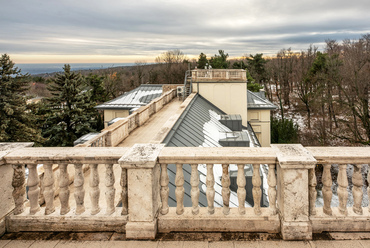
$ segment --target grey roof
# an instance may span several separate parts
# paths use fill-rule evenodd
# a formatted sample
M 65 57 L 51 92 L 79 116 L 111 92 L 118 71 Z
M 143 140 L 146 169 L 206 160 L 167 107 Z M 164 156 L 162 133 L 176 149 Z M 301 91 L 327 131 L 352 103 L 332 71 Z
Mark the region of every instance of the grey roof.
M 154 99 L 162 95 L 162 85 L 156 84 L 143 84 L 131 91 L 127 92 L 120 96 L 112 100 L 99 105 L 94 108 L 101 109 L 127 109 L 138 108 L 147 104 Z
M 219 132 L 233 132 L 229 128 L 219 122 L 219 116 L 226 114 L 200 95 L 197 94 L 180 117 L 165 139 L 166 146 L 175 147 L 221 147 L 219 141 Z
M 277 106 L 276 106 L 264 97 L 264 92 L 252 92 L 248 90 L 247 91 L 247 108 L 250 109 L 270 109 L 272 110 L 277 108 Z
M 219 122 L 220 116 L 225 114 L 225 113 L 198 94 L 192 100 L 164 140 L 165 146 L 174 147 L 222 147 L 219 142 L 220 138 L 224 132 L 231 132 L 233 131 Z M 199 205 L 203 207 L 207 206 L 206 189 L 206 165 L 198 165 L 198 169 L 200 177 L 199 189 L 200 189 Z M 221 165 L 214 166 L 215 186 L 215 207 L 222 207 L 222 195 L 221 176 L 222 174 Z M 192 206 L 190 191 L 191 192 L 190 178 L 191 174 L 191 169 L 190 165 L 183 165 L 184 183 L 185 194 L 184 197 L 184 206 Z M 176 166 L 173 164 L 168 165 L 169 185 L 170 192 L 169 197 L 169 206 L 176 206 L 175 192 L 176 186 L 175 187 Z M 243 127 L 243 131 L 247 133 L 253 146 L 258 146 L 258 141 L 252 129 Z M 232 191 L 230 198 L 230 207 L 236 207 L 238 203 L 236 192 Z

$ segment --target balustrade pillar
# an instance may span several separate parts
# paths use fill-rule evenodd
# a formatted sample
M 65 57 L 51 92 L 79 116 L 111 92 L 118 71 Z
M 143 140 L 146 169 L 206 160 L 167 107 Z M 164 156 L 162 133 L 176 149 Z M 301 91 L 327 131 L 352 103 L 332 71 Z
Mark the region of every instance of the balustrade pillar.
M 316 215 L 316 209 L 315 205 L 316 203 L 317 193 L 316 189 L 317 181 L 315 173 L 315 169 L 309 169 L 309 211 L 310 215 Z
M 369 201 L 370 199 L 370 164 L 368 164 L 368 171 L 367 180 L 369 185 L 368 186 L 367 190 Z M 368 206 L 368 210 L 370 213 L 370 202 Z
M 169 189 L 168 185 L 169 183 L 169 179 L 167 169 L 167 164 L 161 164 L 161 179 L 160 177 L 161 190 L 160 192 L 162 205 L 161 210 L 161 214 L 165 215 L 166 214 L 167 214 L 169 210 L 168 201 L 169 193 Z
M 274 215 L 277 213 L 276 204 L 276 195 L 277 197 L 276 188 L 276 181 L 275 168 L 275 164 L 269 164 L 268 179 L 268 183 L 269 187 L 268 192 L 269 202 L 269 206 L 272 211 L 272 215 Z
M 121 215 L 127 215 L 128 213 L 128 200 L 127 183 L 127 169 L 121 167 L 121 177 L 120 184 L 122 188 L 121 196 L 122 200 L 122 210 Z
M 106 215 L 110 215 L 115 212 L 115 203 L 114 205 L 115 191 L 116 191 L 114 187 L 115 179 L 114 173 L 113 170 L 113 164 L 106 164 L 105 182 L 106 190 L 105 195 L 107 204 Z
M 95 215 L 101 211 L 99 204 L 100 194 L 99 182 L 100 183 L 98 171 L 98 164 L 93 164 L 91 165 L 90 166 L 90 196 L 92 208 L 91 209 L 91 214 L 94 215 Z
M 224 164 L 223 163 L 222 168 L 223 169 L 221 182 L 222 186 L 222 190 L 223 208 L 223 212 L 226 216 L 227 215 L 230 213 L 229 203 L 230 199 L 230 180 L 228 168 L 229 166 L 228 164 Z
M 74 182 L 75 191 L 74 195 L 76 204 L 76 215 L 80 215 L 81 214 L 85 211 L 84 202 L 85 193 L 84 186 L 84 177 L 82 169 L 82 164 L 76 164 L 74 165 L 75 169 L 75 173 Z
M 35 164 L 29 164 L 28 167 L 29 171 L 28 180 L 27 184 L 29 188 L 28 192 L 28 196 L 30 203 L 30 214 L 33 215 L 39 211 L 40 210 L 39 199 L 40 192 L 39 183 L 39 179 L 37 171 L 37 165 Z
M 59 193 L 59 197 L 61 205 L 60 214 L 63 215 L 67 214 L 70 210 L 69 199 L 70 194 L 69 187 L 69 174 L 67 168 L 68 165 L 66 164 L 60 164 L 59 167 L 60 174 L 59 175 L 59 186 L 60 190 Z
M 175 192 L 177 205 L 176 212 L 179 215 L 183 214 L 184 210 L 184 202 L 183 204 L 184 196 L 184 187 L 183 189 L 184 182 L 184 178 L 182 164 L 176 164 L 176 173 L 175 182 L 176 188 Z
M 199 197 L 200 193 L 199 186 L 199 179 L 198 164 L 192 164 L 191 167 L 191 177 L 190 181 L 191 187 L 191 191 L 192 209 L 192 213 L 193 215 L 197 215 L 199 212 Z
M 346 164 L 342 164 L 344 165 L 339 165 L 339 173 L 337 181 L 338 181 L 338 187 L 339 207 L 340 214 L 347 215 L 348 211 L 347 210 L 348 190 L 347 192 L 348 182 L 346 170 L 347 166 Z
M 12 185 L 14 189 L 12 193 L 15 205 L 15 208 L 13 214 L 18 215 L 24 212 L 24 203 L 26 198 L 25 181 L 25 166 L 23 165 L 13 165 L 14 172 L 13 175 Z
M 206 187 L 207 186 L 206 192 L 208 208 L 208 213 L 210 214 L 214 214 L 215 209 L 214 208 L 214 200 L 215 194 L 214 185 L 215 183 L 213 171 L 213 164 L 207 164 Z
M 332 215 L 331 203 L 332 197 L 332 179 L 330 171 L 331 165 L 329 164 L 325 164 L 323 170 L 322 183 L 323 181 L 323 189 L 322 187 L 324 205 L 323 208 L 323 212 L 328 215 Z
M 44 193 L 43 191 L 45 202 L 45 215 L 49 215 L 55 211 L 54 202 L 54 185 L 55 181 L 54 180 L 53 165 L 51 164 L 45 164 L 43 165 L 44 169 Z
M 313 156 L 301 145 L 282 145 L 271 145 L 276 152 L 278 163 L 278 204 L 281 222 L 281 232 L 284 240 L 307 240 L 312 239 L 312 226 L 309 217 L 309 170 L 314 169 L 317 162 Z
M 361 171 L 362 165 L 354 165 L 354 171 L 352 179 L 353 187 L 352 191 L 353 193 L 353 198 L 354 202 L 353 207 L 353 212 L 354 212 L 359 215 L 362 215 L 363 213 L 362 206 L 362 202 L 363 194 L 362 187 L 363 183 Z
M 259 171 L 260 165 L 258 164 L 253 164 L 253 175 L 252 179 L 253 189 L 252 191 L 254 203 L 254 211 L 256 215 L 261 215 L 261 209 L 260 205 L 262 193 L 261 188 L 261 180 Z
M 244 170 L 244 166 L 243 164 L 239 164 L 238 166 L 237 181 L 238 188 L 237 190 L 237 194 L 239 207 L 239 213 L 242 215 L 246 214 L 245 213 L 245 206 L 246 192 L 245 188 L 246 182 Z
M 123 169 L 127 169 L 128 201 L 128 206 L 129 210 L 128 221 L 126 225 L 126 238 L 131 239 L 154 239 L 157 232 L 157 218 L 160 208 L 160 166 L 157 162 L 158 155 L 164 146 L 163 144 L 135 144 L 119 161 L 119 163 Z

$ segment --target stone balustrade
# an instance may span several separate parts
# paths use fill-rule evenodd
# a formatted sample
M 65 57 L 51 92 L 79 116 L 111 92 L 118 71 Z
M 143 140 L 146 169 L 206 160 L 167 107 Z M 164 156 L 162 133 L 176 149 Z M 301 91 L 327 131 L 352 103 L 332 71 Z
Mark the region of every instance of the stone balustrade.
M 281 233 L 285 240 L 308 240 L 312 238 L 312 234 L 327 231 L 370 231 L 370 213 L 368 204 L 362 204 L 364 197 L 368 195 L 370 190 L 363 191 L 365 179 L 361 173 L 361 167 L 367 167 L 370 162 L 370 147 L 309 147 L 305 148 L 300 145 L 274 145 L 262 148 L 241 148 L 166 147 L 162 144 L 137 144 L 130 148 L 99 147 L 47 148 L 22 148 L 0 153 L 0 168 L 7 175 L 14 175 L 3 179 L 2 191 L 9 195 L 1 197 L 15 203 L 11 212 L 2 210 L 0 218 L 5 219 L 7 232 L 30 231 L 113 231 L 126 232 L 126 237 L 133 239 L 154 239 L 157 232 L 228 232 L 232 231 Z M 253 207 L 246 207 L 245 202 L 246 193 L 245 165 L 253 166 L 252 188 L 252 196 L 255 203 L 260 202 L 262 192 L 259 171 L 261 164 L 268 168 L 267 176 L 269 207 L 263 207 L 256 203 Z M 323 207 L 316 206 L 317 197 L 315 167 L 319 164 L 323 165 Z M 237 185 L 236 198 L 239 203 L 237 207 L 230 206 L 230 166 L 237 168 Z M 201 187 L 198 165 L 204 166 L 206 173 L 205 181 L 206 207 L 200 207 L 199 200 Z M 169 207 L 170 190 L 168 167 L 175 168 L 174 185 L 174 194 L 177 206 Z M 353 206 L 347 205 L 349 179 L 345 168 L 353 165 L 354 171 L 351 179 L 352 183 Z M 339 206 L 332 206 L 333 182 L 337 181 Z M 216 179 L 222 183 L 216 190 L 222 194 L 222 207 L 215 206 Z M 339 165 L 338 179 L 332 179 L 330 168 L 334 163 Z M 37 173 L 37 165 L 43 165 L 44 176 L 41 181 Z M 191 206 L 184 205 L 185 193 L 191 198 Z M 39 206 L 39 194 L 43 194 L 45 203 Z M 221 171 L 220 178 L 215 178 L 214 169 Z M 68 183 L 71 174 L 75 175 L 73 185 Z M 184 167 L 190 168 L 190 175 L 184 175 Z M 84 173 L 82 165 L 88 166 L 89 170 Z M 184 184 L 189 184 L 190 191 L 186 192 Z M 25 181 L 25 164 L 29 172 Z M 1 228 L 5 231 L 5 225 Z
M 127 170 L 118 166 L 118 159 L 129 149 L 110 147 L 75 147 L 71 148 L 25 148 L 12 151 L 4 158 L 9 169 L 13 169 L 13 176 L 10 184 L 6 184 L 2 187 L 13 187 L 12 195 L 14 202 L 14 208 L 13 215 L 8 218 L 7 231 L 11 232 L 28 231 L 48 231 L 52 230 L 67 231 L 73 230 L 88 231 L 107 231 L 111 230 L 124 231 L 124 225 L 127 221 L 128 208 L 127 204 Z M 44 173 L 43 180 L 40 181 L 37 165 L 42 166 Z M 45 203 L 40 207 L 40 194 L 43 194 Z M 25 181 L 25 167 L 29 170 L 28 177 Z M 91 169 L 84 173 L 82 166 L 87 166 Z M 73 176 L 73 185 L 70 184 L 71 173 Z M 26 194 L 25 187 L 29 188 Z M 119 187 L 115 181 L 119 182 Z M 55 198 L 57 194 L 59 199 Z
M 176 98 L 176 89 L 171 90 L 166 92 L 161 96 L 153 100 L 148 104 L 140 108 L 124 119 L 118 121 L 113 124 L 102 130 L 100 134 L 84 143 L 79 145 L 81 147 L 114 147 L 116 146 L 129 136 L 132 131 L 141 126 L 148 121 L 151 116 L 161 110 L 163 106 L 170 102 L 174 98 Z
M 226 70 L 222 69 L 196 69 L 191 71 L 192 75 L 193 81 L 212 80 L 226 80 L 224 79 L 231 80 L 240 80 L 245 81 L 246 79 L 246 71 L 241 69 L 230 69 Z

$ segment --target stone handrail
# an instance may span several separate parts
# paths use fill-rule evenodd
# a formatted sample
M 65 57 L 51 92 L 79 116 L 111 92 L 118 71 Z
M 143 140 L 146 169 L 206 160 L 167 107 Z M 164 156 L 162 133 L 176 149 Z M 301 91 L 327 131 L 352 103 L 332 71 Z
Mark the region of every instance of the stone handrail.
M 26 231 L 126 231 L 126 238 L 139 239 L 154 239 L 157 232 L 181 231 L 186 232 L 228 232 L 232 231 L 281 233 L 285 240 L 312 239 L 312 234 L 327 231 L 370 231 L 368 206 L 362 207 L 364 180 L 361 170 L 362 164 L 370 164 L 370 147 L 309 147 L 305 148 L 300 145 L 273 145 L 268 148 L 241 148 L 166 147 L 162 144 L 137 144 L 130 148 L 117 147 L 29 148 L 23 148 L 0 153 L 1 170 L 4 175 L 13 175 L 2 178 L 2 192 L 8 192 L 4 199 L 14 199 L 14 210 L 12 214 L 1 212 L 0 227 L 9 232 Z M 267 167 L 267 178 L 269 207 L 260 207 L 258 203 L 251 208 L 244 206 L 246 192 L 244 170 L 246 164 L 253 166 L 252 188 L 254 203 L 260 202 L 262 192 L 259 171 L 261 166 Z M 324 165 L 323 184 L 323 207 L 316 206 L 315 202 L 317 197 L 315 167 L 319 164 Z M 230 208 L 230 185 L 229 168 L 232 165 L 237 167 L 237 185 L 236 200 L 244 203 Z M 338 184 L 339 207 L 332 206 L 332 187 L 333 181 L 330 174 L 330 167 L 339 163 Z M 346 168 L 353 166 L 348 164 L 354 164 L 353 183 L 353 206 L 347 206 L 348 184 Z M 201 182 L 205 184 L 207 207 L 199 207 L 199 194 L 202 189 Z M 216 207 L 214 203 L 216 185 L 222 194 L 222 207 Z M 169 190 L 174 190 L 176 201 L 176 207 L 168 207 Z M 25 164 L 30 172 L 27 180 L 29 205 L 25 207 L 26 188 L 25 179 Z M 40 183 L 35 167 L 42 163 L 44 170 L 44 176 Z M 192 207 L 185 207 L 183 201 L 185 192 L 191 197 Z M 214 169 L 221 170 L 219 187 L 215 183 Z M 175 173 L 174 188 L 169 183 L 169 168 Z M 40 189 L 44 191 L 45 205 L 40 207 L 39 200 Z M 82 165 L 90 166 L 90 175 L 83 175 Z M 71 187 L 68 182 L 68 174 L 74 174 L 74 183 Z M 199 175 L 198 165 L 204 165 L 205 175 Z M 190 175 L 185 174 L 183 169 L 186 165 L 191 170 Z M 59 185 L 59 199 L 55 199 L 56 191 L 55 185 Z M 1 220 L 5 215 L 9 215 L 2 227 Z M 58 171 L 53 173 L 54 164 L 59 165 Z M 186 192 L 185 184 L 189 184 L 190 192 Z M 120 174 L 120 180 L 116 180 L 115 174 Z M 122 207 L 116 204 L 122 201 Z M 84 182 L 89 179 L 89 186 Z M 370 173 L 366 174 L 368 181 Z
M 228 70 L 220 69 L 196 69 L 191 71 L 192 73 L 193 83 L 194 81 L 205 80 L 241 80 L 245 81 L 246 79 L 246 71 L 241 69 L 226 69 Z

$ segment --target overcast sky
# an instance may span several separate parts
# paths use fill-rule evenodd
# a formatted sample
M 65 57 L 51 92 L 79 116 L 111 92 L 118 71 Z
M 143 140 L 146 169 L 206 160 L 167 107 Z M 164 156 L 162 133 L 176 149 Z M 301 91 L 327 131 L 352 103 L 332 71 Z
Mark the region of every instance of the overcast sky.
M 190 57 L 196 57 L 202 52 L 212 57 L 221 48 L 232 57 L 238 57 L 248 54 L 263 53 L 271 56 L 283 48 L 290 48 L 297 51 L 308 48 L 309 44 L 313 44 L 322 49 L 326 39 L 334 39 L 338 41 L 345 39 L 357 39 L 363 34 L 370 33 L 370 0 L 322 0 L 318 1 L 294 0 L 215 0 L 211 1 L 173 0 L 154 0 L 150 1 L 132 0 L 0 0 L 0 54 L 8 53 L 16 63 L 59 62 L 63 63 L 84 62 L 134 62 L 141 59 L 151 63 L 160 53 L 168 50 L 179 49 Z

